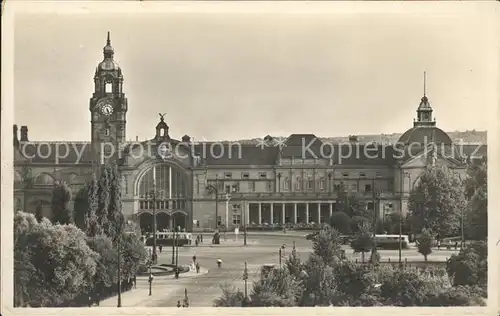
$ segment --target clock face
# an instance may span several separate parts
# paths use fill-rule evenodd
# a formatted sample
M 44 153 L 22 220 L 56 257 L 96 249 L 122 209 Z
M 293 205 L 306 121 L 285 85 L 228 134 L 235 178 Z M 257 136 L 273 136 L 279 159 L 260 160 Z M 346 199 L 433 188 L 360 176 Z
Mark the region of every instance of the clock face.
M 103 103 L 100 108 L 100 112 L 104 115 L 108 116 L 112 114 L 113 113 L 113 109 L 112 105 L 108 103 Z

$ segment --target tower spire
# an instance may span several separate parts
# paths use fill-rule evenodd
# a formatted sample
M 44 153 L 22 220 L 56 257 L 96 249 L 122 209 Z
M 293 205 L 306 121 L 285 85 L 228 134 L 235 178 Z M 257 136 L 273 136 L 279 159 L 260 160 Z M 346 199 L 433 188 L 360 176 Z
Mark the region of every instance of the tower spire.
M 109 45 L 111 45 L 110 36 L 110 31 L 108 31 L 107 34 L 107 45 L 111 46 Z
M 424 89 L 423 94 L 425 98 L 426 95 L 426 71 L 424 71 L 423 87 Z M 108 41 L 109 39 L 109 31 L 108 33 Z

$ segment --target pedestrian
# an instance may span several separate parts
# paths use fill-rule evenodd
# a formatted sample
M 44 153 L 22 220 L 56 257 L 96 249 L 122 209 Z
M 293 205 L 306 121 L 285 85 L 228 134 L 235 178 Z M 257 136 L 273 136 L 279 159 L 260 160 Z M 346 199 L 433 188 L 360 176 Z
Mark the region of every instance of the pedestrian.
M 200 238 L 201 243 L 203 243 L 203 236 L 201 233 Z
M 192 260 L 193 258 L 193 263 L 196 263 L 196 259 L 197 259 L 196 255 L 193 255 Z
M 100 296 L 99 292 L 96 292 L 96 297 L 95 301 L 97 306 L 99 306 L 100 302 Z
M 134 290 L 135 289 L 137 289 L 137 279 L 135 274 L 133 277 Z
M 196 264 L 196 272 L 199 273 L 200 271 L 200 265 L 198 261 Z
M 177 307 L 180 308 L 181 306 L 181 304 L 179 300 L 177 303 Z
M 160 245 L 159 248 L 160 253 L 162 253 L 162 245 Z
M 440 250 L 440 246 L 441 246 L 440 240 L 437 241 L 437 246 L 438 250 Z
M 459 242 L 455 241 L 455 251 L 458 247 L 458 243 Z
M 88 302 L 88 307 L 92 307 L 93 303 L 92 297 L 89 293 Z
M 200 245 L 199 244 L 199 240 L 200 239 L 196 238 L 195 243 L 196 246 Z

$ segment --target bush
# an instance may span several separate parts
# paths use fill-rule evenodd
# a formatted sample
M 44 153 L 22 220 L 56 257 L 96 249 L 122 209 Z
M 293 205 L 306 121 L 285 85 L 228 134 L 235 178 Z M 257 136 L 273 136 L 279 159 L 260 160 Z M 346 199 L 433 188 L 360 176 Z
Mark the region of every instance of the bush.
M 351 219 L 346 213 L 342 212 L 334 212 L 331 217 L 330 220 L 330 225 L 341 233 L 347 235 L 351 233 Z
M 447 262 L 447 270 L 448 274 L 453 281 L 453 285 L 457 286 L 461 285 L 466 286 L 479 286 L 485 288 L 487 287 L 487 244 L 484 242 L 480 242 L 468 245 L 461 249 L 458 255 L 453 254 Z
M 219 298 L 214 300 L 213 307 L 241 307 L 243 304 L 245 298 L 243 293 L 238 289 L 228 284 L 224 284 L 220 286 L 222 291 L 222 296 Z

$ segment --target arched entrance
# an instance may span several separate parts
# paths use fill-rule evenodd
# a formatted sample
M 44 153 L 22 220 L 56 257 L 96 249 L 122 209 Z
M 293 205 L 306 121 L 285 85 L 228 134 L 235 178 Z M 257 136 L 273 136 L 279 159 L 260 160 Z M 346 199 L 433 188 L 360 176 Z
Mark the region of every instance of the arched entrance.
M 156 213 L 156 226 L 158 231 L 162 231 L 166 229 L 170 230 L 180 225 L 181 229 L 189 229 L 188 220 L 188 178 L 185 171 L 174 165 L 163 163 L 155 165 L 147 170 L 141 177 L 138 182 L 136 194 L 139 198 L 139 214 L 141 230 L 143 229 L 152 232 L 153 222 L 152 213 Z

